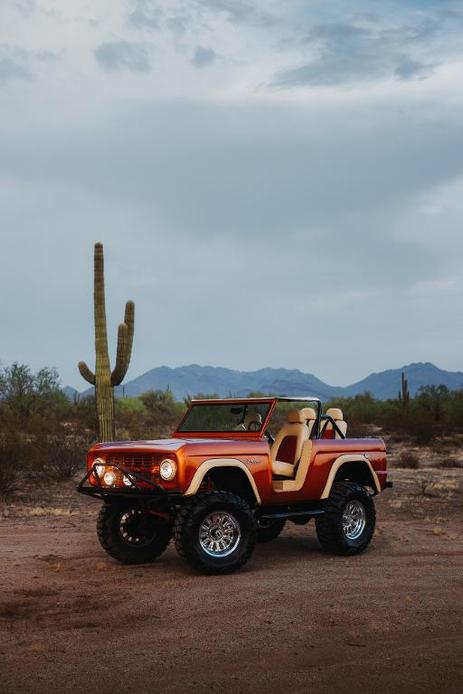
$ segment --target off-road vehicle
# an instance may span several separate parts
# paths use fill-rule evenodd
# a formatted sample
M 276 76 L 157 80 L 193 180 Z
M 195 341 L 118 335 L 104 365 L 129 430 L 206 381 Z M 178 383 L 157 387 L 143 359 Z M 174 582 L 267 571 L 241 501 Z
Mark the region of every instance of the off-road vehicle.
M 163 553 L 173 536 L 177 552 L 194 568 L 205 573 L 225 573 L 237 570 L 250 558 L 256 541 L 266 542 L 277 537 L 287 521 L 302 525 L 314 518 L 318 538 L 324 550 L 341 555 L 355 555 L 368 547 L 375 528 L 374 496 L 390 485 L 387 480 L 385 443 L 379 438 L 346 438 L 347 426 L 340 409 L 332 408 L 323 415 L 320 401 L 316 398 L 261 397 L 257 398 L 193 400 L 171 438 L 163 440 L 104 443 L 93 446 L 88 453 L 86 474 L 77 491 L 102 499 L 104 503 L 97 521 L 98 538 L 108 554 L 124 563 L 151 562 Z

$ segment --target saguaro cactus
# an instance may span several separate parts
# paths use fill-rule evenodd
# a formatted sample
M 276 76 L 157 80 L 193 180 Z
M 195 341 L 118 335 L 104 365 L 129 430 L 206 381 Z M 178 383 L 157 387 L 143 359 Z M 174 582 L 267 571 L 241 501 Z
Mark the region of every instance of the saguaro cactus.
M 101 243 L 96 243 L 94 249 L 94 315 L 96 360 L 94 374 L 83 360 L 77 365 L 83 378 L 95 387 L 95 391 L 100 441 L 113 441 L 115 437 L 114 402 L 114 386 L 119 385 L 125 376 L 129 365 L 132 349 L 134 329 L 135 308 L 133 301 L 127 301 L 125 309 L 124 322 L 119 325 L 118 332 L 117 352 L 115 368 L 111 371 L 108 348 L 105 297 L 104 274 L 104 262 L 103 247 Z
M 401 391 L 399 391 L 399 400 L 402 401 L 402 402 L 404 406 L 408 404 L 410 397 L 410 395 L 408 387 L 408 380 L 405 376 L 405 372 L 402 372 L 401 377 Z

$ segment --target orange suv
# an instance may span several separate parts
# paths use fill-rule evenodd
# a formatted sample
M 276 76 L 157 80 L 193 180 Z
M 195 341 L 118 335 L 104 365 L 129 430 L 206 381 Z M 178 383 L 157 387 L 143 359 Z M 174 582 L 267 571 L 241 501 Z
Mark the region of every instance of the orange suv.
M 91 447 L 87 457 L 87 472 L 78 486 L 78 491 L 104 500 L 97 522 L 99 540 L 108 554 L 124 563 L 151 562 L 163 553 L 173 536 L 177 551 L 194 569 L 207 573 L 229 573 L 242 567 L 250 557 L 257 541 L 266 542 L 277 537 L 288 521 L 302 525 L 314 518 L 317 535 L 323 550 L 348 556 L 363 551 L 369 544 L 375 528 L 374 496 L 388 487 L 385 443 L 379 438 L 347 438 L 347 426 L 340 409 L 332 408 L 323 413 L 318 398 L 260 397 L 200 400 L 193 400 L 171 438 L 151 441 L 101 443 Z

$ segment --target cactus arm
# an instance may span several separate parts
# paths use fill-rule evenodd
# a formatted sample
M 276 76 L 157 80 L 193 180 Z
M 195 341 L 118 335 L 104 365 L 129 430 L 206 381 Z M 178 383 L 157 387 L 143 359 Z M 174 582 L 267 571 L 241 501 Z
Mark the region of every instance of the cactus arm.
M 111 376 L 111 384 L 114 386 L 119 385 L 122 381 L 126 373 L 128 366 L 127 354 L 128 332 L 128 328 L 125 323 L 121 323 L 118 328 L 116 364 Z
M 127 367 L 131 357 L 133 341 L 134 332 L 135 306 L 133 301 L 129 301 L 126 303 L 124 321 L 128 328 L 127 355 Z
M 124 323 L 119 324 L 118 333 L 116 364 L 111 376 L 111 381 L 112 385 L 119 385 L 126 375 L 130 361 L 133 343 L 134 327 L 134 305 L 132 301 L 128 301 L 125 310 Z
M 94 373 L 92 372 L 84 361 L 80 361 L 78 364 L 78 368 L 81 375 L 84 379 L 92 385 L 95 385 L 96 381 L 96 378 Z

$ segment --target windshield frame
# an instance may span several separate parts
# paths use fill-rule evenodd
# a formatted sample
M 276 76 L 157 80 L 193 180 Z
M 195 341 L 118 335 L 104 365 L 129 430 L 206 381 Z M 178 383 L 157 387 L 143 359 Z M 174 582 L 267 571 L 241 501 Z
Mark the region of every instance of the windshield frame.
M 321 402 L 319 398 L 310 396 L 302 396 L 298 397 L 286 396 L 265 396 L 261 397 L 239 398 L 194 399 L 193 399 L 172 435 L 175 438 L 197 438 L 212 439 L 210 438 L 260 440 L 264 438 L 273 413 L 278 402 L 282 401 L 287 402 L 304 403 L 304 402 L 316 405 L 317 415 L 316 421 L 314 425 L 312 438 L 318 438 L 320 430 L 321 410 Z M 260 430 L 256 431 L 238 430 L 216 431 L 182 431 L 182 427 L 189 413 L 193 406 L 213 405 L 215 404 L 220 405 L 269 404 L 269 408 Z

